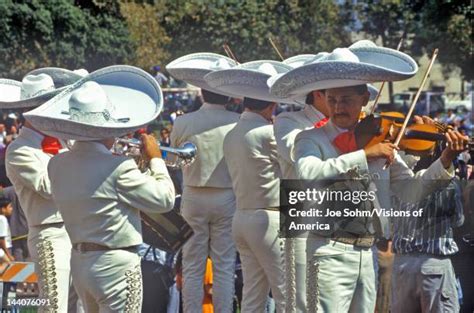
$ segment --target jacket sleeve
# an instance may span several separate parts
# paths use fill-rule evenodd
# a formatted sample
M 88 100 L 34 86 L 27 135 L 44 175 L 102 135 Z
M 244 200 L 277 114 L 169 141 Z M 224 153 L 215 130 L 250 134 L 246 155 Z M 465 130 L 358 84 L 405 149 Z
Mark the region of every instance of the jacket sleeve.
M 415 174 L 405 163 L 397 152 L 394 162 L 390 167 L 390 173 L 391 189 L 404 200 L 409 201 L 418 201 L 426 197 L 437 190 L 448 186 L 454 176 L 454 169 L 452 165 L 447 169 L 444 168 L 440 159 L 438 159 L 434 162 L 425 170 L 420 170 Z
M 40 159 L 38 155 L 36 155 L 34 151 L 21 148 L 7 153 L 7 164 L 6 168 L 8 177 L 15 177 L 26 187 L 36 192 L 42 197 L 46 199 L 52 199 L 51 190 L 51 186 L 48 174 L 48 163 Z
M 298 127 L 297 123 L 286 117 L 283 116 L 278 118 L 274 126 L 275 137 L 277 145 L 278 154 L 288 163 L 292 164 L 295 162 L 292 158 L 292 150 L 296 137 L 301 130 Z
M 123 202 L 133 207 L 146 213 L 162 213 L 170 211 L 174 207 L 175 193 L 174 187 L 163 160 L 154 157 L 150 162 L 150 170 L 146 173 L 141 172 L 133 160 L 128 160 L 120 165 L 120 172 L 116 184 L 116 189 L 119 201 Z
M 296 168 L 297 174 L 300 179 L 306 179 L 310 180 L 317 179 L 335 179 L 351 170 L 361 173 L 368 173 L 368 166 L 364 150 L 359 150 L 336 157 L 323 160 L 323 147 L 315 143 L 308 135 L 307 131 L 304 131 L 296 136 L 294 154 L 296 162 Z

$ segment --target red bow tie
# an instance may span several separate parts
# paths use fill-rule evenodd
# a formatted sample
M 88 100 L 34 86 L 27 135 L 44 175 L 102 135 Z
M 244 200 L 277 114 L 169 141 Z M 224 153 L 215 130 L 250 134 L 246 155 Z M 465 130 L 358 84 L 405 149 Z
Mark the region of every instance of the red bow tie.
M 43 152 L 54 155 L 58 154 L 59 150 L 62 149 L 62 146 L 57 138 L 48 136 L 45 136 L 42 142 L 42 148 Z
M 343 154 L 349 153 L 357 150 L 357 146 L 354 133 L 353 131 L 347 131 L 338 135 L 333 141 L 333 145 Z
M 320 128 L 324 126 L 329 120 L 330 119 L 326 117 L 321 120 L 315 123 L 314 122 L 314 127 L 316 128 Z

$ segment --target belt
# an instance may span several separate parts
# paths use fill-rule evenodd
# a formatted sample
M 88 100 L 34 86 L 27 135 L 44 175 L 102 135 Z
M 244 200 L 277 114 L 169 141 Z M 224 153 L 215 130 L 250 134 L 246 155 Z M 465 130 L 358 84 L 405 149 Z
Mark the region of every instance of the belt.
M 338 242 L 353 245 L 357 247 L 368 248 L 372 247 L 375 242 L 375 237 L 371 236 L 372 237 L 339 237 L 327 238 L 329 239 Z
M 83 252 L 104 251 L 121 250 L 125 250 L 131 252 L 138 252 L 139 245 L 130 246 L 126 247 L 122 247 L 114 248 L 99 244 L 87 242 L 83 242 L 85 243 L 79 243 L 73 244 L 73 248 L 77 251 L 83 253 Z
M 271 207 L 269 208 L 265 208 L 265 210 L 274 211 L 280 211 L 280 209 L 276 207 Z

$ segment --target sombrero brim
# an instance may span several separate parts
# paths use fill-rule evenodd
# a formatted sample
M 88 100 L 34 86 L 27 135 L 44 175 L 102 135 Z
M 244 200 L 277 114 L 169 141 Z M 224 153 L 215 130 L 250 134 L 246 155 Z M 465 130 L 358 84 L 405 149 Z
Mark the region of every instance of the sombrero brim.
M 41 68 L 33 70 L 25 75 L 33 75 L 46 74 L 50 76 L 53 80 L 57 88 L 70 85 L 83 78 L 83 76 L 76 73 L 70 70 L 65 69 L 61 68 L 51 67 L 44 67 L 46 68 Z
M 170 75 L 177 79 L 198 87 L 204 89 L 214 92 L 218 92 L 217 90 L 213 90 L 211 86 L 208 85 L 204 79 L 204 76 L 214 71 L 210 66 L 218 60 L 224 58 L 231 66 L 236 66 L 239 64 L 230 58 L 214 53 L 193 53 L 179 58 L 166 65 L 166 69 Z
M 36 107 L 44 103 L 52 98 L 58 94 L 67 87 L 64 87 L 48 91 L 40 95 L 27 99 L 21 100 L 21 89 L 22 83 L 18 81 L 7 79 L 0 79 L 0 109 L 16 109 L 31 108 Z
M 276 102 L 293 103 L 294 101 L 290 99 L 280 98 L 270 94 L 267 82 L 271 75 L 256 70 L 259 66 L 265 63 L 271 64 L 278 72 L 283 73 L 287 72 L 292 69 L 291 66 L 275 61 L 254 61 L 239 65 L 235 68 L 211 72 L 204 77 L 207 84 L 220 93 L 232 97 L 247 97 L 267 101 Z
M 274 82 L 270 89 L 270 93 L 278 97 L 284 97 L 293 98 L 307 94 L 311 91 L 316 90 L 344 87 L 374 82 L 391 81 L 398 81 L 407 79 L 415 75 L 418 69 L 415 62 L 408 62 L 408 60 L 389 58 L 383 66 L 360 62 L 336 61 L 331 61 L 317 62 L 296 68 L 282 76 Z M 390 63 L 390 67 L 385 66 Z
M 49 135 L 65 140 L 72 140 L 89 141 L 122 136 L 141 128 L 155 119 L 161 111 L 163 104 L 163 98 L 161 90 L 155 79 L 147 73 L 135 67 L 121 65 L 107 67 L 94 72 L 67 88 L 61 93 L 43 105 L 31 111 L 24 114 L 25 118 L 36 128 Z M 105 91 L 109 100 L 116 109 L 110 114 L 116 119 L 128 118 L 128 122 L 109 121 L 100 126 L 71 120 L 67 113 L 69 109 L 69 99 L 73 91 L 88 81 L 94 81 L 100 84 Z

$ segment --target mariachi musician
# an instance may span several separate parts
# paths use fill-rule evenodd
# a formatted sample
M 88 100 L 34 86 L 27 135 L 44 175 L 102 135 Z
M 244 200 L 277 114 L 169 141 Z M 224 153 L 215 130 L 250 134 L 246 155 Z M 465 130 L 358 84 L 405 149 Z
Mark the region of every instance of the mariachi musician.
M 235 197 L 232 187 L 232 183 L 226 163 L 224 162 L 223 145 L 224 138 L 240 119 L 238 114 L 226 110 L 225 105 L 229 102 L 229 98 L 210 87 L 204 80 L 204 76 L 213 71 L 230 68 L 237 64 L 234 60 L 217 54 L 209 53 L 195 53 L 178 58 L 166 66 L 169 73 L 174 77 L 201 88 L 204 103 L 200 109 L 177 118 L 171 133 L 171 146 L 179 146 L 188 141 L 196 145 L 198 154 L 194 162 L 183 169 L 183 182 L 184 188 L 182 196 L 181 213 L 193 230 L 194 234 L 183 246 L 183 307 L 185 312 L 201 312 L 203 295 L 203 281 L 207 258 L 211 258 L 213 266 L 213 304 L 216 312 L 228 313 L 232 312 L 232 300 L 234 295 L 235 249 L 231 234 L 232 220 L 235 210 Z
M 175 195 L 173 186 L 155 139 L 149 135 L 142 134 L 144 156 L 150 160 L 148 170 L 142 173 L 133 159 L 123 156 L 113 155 L 110 150 L 116 138 L 139 129 L 155 119 L 162 107 L 162 93 L 156 81 L 149 74 L 135 67 L 122 65 L 108 67 L 95 71 L 67 90 L 38 108 L 25 114 L 26 120 L 43 132 L 65 140 L 76 140 L 70 151 L 60 154 L 51 159 L 48 167 L 53 201 L 61 213 L 72 244 L 71 270 L 74 284 L 87 312 L 140 312 L 142 303 L 142 284 L 138 246 L 142 243 L 140 211 L 152 213 L 165 212 L 172 209 Z
M 272 123 L 272 116 L 277 103 L 284 100 L 270 95 L 267 81 L 271 76 L 286 72 L 292 68 L 282 63 L 273 61 L 255 61 L 242 64 L 232 69 L 213 72 L 205 76 L 206 82 L 221 93 L 234 97 L 244 97 L 244 110 L 237 124 L 224 138 L 224 155 L 232 180 L 233 188 L 236 195 L 237 209 L 233 219 L 232 228 L 233 237 L 241 258 L 243 277 L 243 290 L 241 312 L 264 312 L 270 288 L 277 312 L 286 312 L 285 272 L 283 252 L 283 239 L 279 237 L 280 218 L 279 213 L 279 186 L 281 175 Z
M 57 312 L 68 312 L 68 307 L 75 311 L 74 305 L 77 298 L 74 288 L 70 288 L 70 264 L 71 244 L 63 223 L 63 219 L 51 197 L 51 186 L 47 171 L 49 160 L 63 148 L 57 139 L 46 135 L 34 127 L 27 121 L 20 130 L 19 135 L 7 148 L 6 157 L 6 173 L 13 185 L 28 223 L 28 248 L 35 266 L 35 270 L 39 275 L 39 285 L 40 297 L 48 302 L 48 308 Z M 72 71 L 58 68 L 47 68 L 50 75 L 36 71 L 26 75 L 21 82 L 5 79 L 0 80 L 0 109 L 9 108 L 13 109 L 32 108 L 39 106 L 64 89 L 59 87 L 78 81 L 82 76 Z
M 298 179 L 293 158 L 291 152 L 293 149 L 295 138 L 301 131 L 310 129 L 314 127 L 318 128 L 324 125 L 328 121 L 329 111 L 325 101 L 324 90 L 313 90 L 305 94 L 303 93 L 294 99 L 296 101 L 303 99 L 305 104 L 302 110 L 294 112 L 283 112 L 276 117 L 274 125 L 274 129 L 277 145 L 280 165 L 283 179 Z M 306 238 L 302 238 L 299 235 L 298 238 L 288 238 L 285 244 L 286 246 L 287 274 L 294 271 L 294 275 L 288 275 L 287 280 L 288 291 L 287 298 L 290 303 L 287 303 L 288 311 L 293 310 L 297 313 L 302 313 L 306 312 Z M 295 67 L 303 66 L 315 62 L 328 55 L 328 52 L 321 52 L 315 55 L 300 55 L 289 58 L 282 62 Z M 370 100 L 374 100 L 377 94 L 377 89 L 369 84 Z M 292 259 L 294 253 L 295 264 L 289 264 Z M 270 85 L 275 81 L 272 78 Z
M 350 48 L 336 49 L 323 60 L 289 72 L 278 79 L 272 86 L 272 90 L 276 95 L 285 94 L 297 94 L 299 90 L 312 90 L 325 89 L 325 97 L 330 113 L 328 123 L 321 127 L 301 132 L 296 139 L 294 151 L 298 178 L 313 180 L 348 179 L 356 177 L 368 177 L 370 182 L 369 188 L 376 191 L 377 196 L 373 204 L 363 203 L 378 208 L 390 208 L 390 192 L 424 195 L 448 184 L 453 175 L 451 162 L 462 149 L 465 138 L 455 132 L 448 132 L 447 137 L 449 144 L 440 158 L 425 171 L 416 174 L 417 190 L 403 190 L 407 180 L 415 176 L 395 152 L 396 148 L 393 143 L 381 143 L 365 149 L 360 149 L 356 146 L 353 131 L 358 122 L 362 107 L 368 103 L 369 94 L 365 83 L 375 81 L 390 81 L 406 79 L 414 75 L 417 70 L 416 63 L 407 55 L 391 49 L 377 47 L 372 43 L 362 42 Z M 351 229 L 340 227 L 335 231 L 325 233 L 310 231 L 307 245 L 307 252 L 309 267 L 307 280 L 308 286 L 308 308 L 310 312 L 374 312 L 376 293 L 374 264 L 372 251 L 376 229 L 380 233 L 386 233 L 388 226 L 382 218 L 349 221 L 356 223 L 365 223 L 363 233 L 356 233 Z M 385 172 L 382 167 L 388 162 L 392 164 Z M 340 221 L 336 219 L 334 226 Z M 311 71 L 314 75 L 308 76 Z

